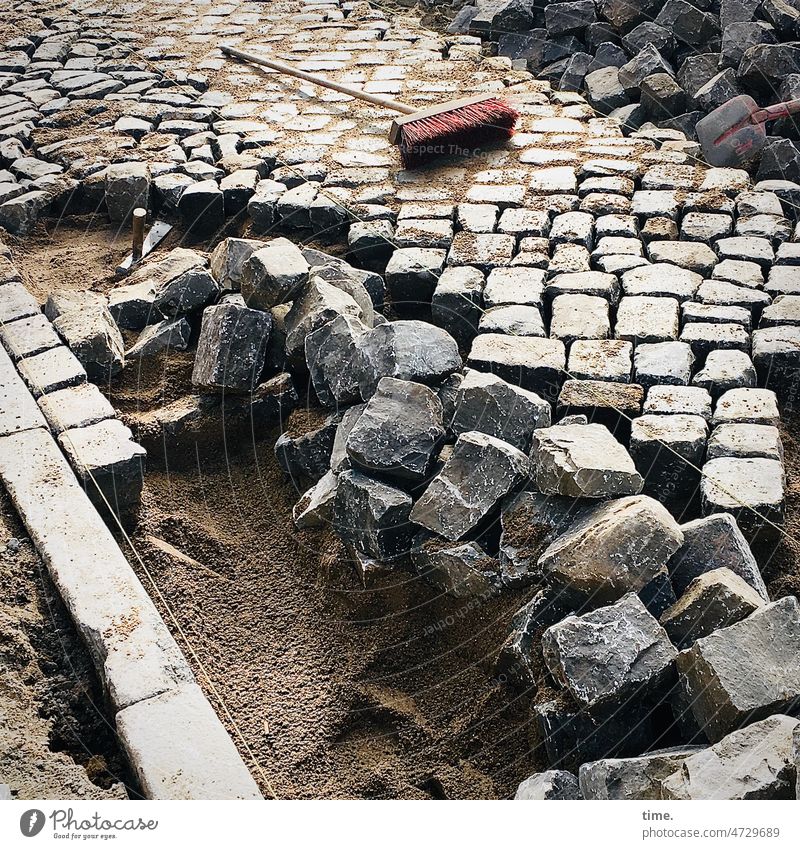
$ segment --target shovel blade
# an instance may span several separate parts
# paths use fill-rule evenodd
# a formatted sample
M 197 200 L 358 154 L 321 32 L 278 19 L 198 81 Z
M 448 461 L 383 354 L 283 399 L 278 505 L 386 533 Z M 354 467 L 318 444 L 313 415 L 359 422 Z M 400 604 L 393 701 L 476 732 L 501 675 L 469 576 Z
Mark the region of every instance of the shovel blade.
M 766 140 L 766 130 L 764 124 L 750 124 L 751 116 L 760 109 L 758 105 L 750 96 L 740 95 L 723 104 L 697 123 L 696 132 L 706 160 L 710 165 L 720 167 L 738 167 L 753 157 L 764 147 Z

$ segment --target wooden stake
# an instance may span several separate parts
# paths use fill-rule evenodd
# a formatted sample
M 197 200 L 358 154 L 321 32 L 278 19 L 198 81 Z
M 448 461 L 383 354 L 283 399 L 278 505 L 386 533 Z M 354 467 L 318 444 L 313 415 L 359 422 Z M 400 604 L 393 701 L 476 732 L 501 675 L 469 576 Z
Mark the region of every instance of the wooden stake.
M 146 209 L 140 207 L 133 210 L 132 219 L 132 255 L 134 262 L 140 260 L 143 254 L 144 234 L 144 229 L 147 212 Z

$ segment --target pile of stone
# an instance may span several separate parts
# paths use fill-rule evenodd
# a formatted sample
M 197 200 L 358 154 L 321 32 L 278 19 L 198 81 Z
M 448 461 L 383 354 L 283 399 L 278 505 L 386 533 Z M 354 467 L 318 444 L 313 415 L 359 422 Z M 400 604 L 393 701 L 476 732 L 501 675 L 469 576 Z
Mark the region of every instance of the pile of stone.
M 634 594 L 626 595 L 616 603 L 581 615 L 572 615 L 546 630 L 541 641 L 549 673 L 569 693 L 568 707 L 556 700 L 535 707 L 552 770 L 529 777 L 518 789 L 516 799 L 784 799 L 800 797 L 796 783 L 800 738 L 800 668 L 796 659 L 800 636 L 800 606 L 793 596 L 770 604 L 728 568 L 719 568 L 693 581 L 680 601 L 662 615 L 660 625 Z M 662 749 L 650 729 L 659 700 L 668 702 L 682 730 L 683 744 Z M 672 641 L 680 644 L 693 640 L 691 647 L 678 651 Z
M 590 103 L 602 114 L 617 117 L 631 130 L 649 122 L 683 131 L 691 138 L 698 119 L 737 94 L 750 94 L 762 105 L 797 97 L 800 92 L 800 4 L 793 0 L 722 0 L 721 4 L 702 0 L 667 0 L 661 4 L 645 0 L 568 0 L 554 3 L 537 0 L 477 0 L 460 4 L 448 31 L 455 33 L 472 32 L 496 43 L 498 54 L 513 59 L 515 67 L 527 69 L 564 91 L 584 91 Z M 796 123 L 785 119 L 773 127 L 775 137 L 765 151 L 758 166 L 760 179 L 800 179 L 800 151 L 794 143 L 800 139 Z

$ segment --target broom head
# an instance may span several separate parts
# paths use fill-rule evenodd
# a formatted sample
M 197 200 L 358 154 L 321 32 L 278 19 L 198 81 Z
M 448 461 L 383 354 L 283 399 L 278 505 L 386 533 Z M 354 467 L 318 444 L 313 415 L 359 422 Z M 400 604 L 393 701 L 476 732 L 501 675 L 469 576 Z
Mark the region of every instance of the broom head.
M 513 135 L 519 113 L 505 101 L 495 95 L 480 95 L 473 97 L 449 102 L 408 115 L 394 121 L 390 133 L 390 142 L 399 145 L 404 167 L 411 168 L 442 157 L 453 156 L 469 156 L 480 150 L 481 145 L 506 140 Z

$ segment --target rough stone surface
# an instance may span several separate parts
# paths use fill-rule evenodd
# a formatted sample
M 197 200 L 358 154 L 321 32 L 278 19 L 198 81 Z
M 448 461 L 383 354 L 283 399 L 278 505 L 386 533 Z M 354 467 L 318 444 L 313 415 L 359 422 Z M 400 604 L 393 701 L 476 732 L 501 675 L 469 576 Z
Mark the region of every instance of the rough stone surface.
M 538 801 L 547 800 L 575 800 L 583 798 L 578 785 L 578 780 L 574 774 L 561 770 L 552 770 L 535 774 L 521 782 L 513 799 Z
M 467 432 L 459 436 L 450 458 L 414 506 L 411 515 L 412 521 L 452 541 L 458 541 L 495 510 L 503 498 L 521 485 L 530 473 L 530 463 L 522 452 L 499 439 L 477 432 Z
M 744 620 L 699 639 L 678 657 L 678 669 L 683 687 L 688 695 L 694 717 L 713 743 L 737 728 L 780 712 L 795 713 L 800 702 L 800 669 L 796 661 L 800 639 L 800 607 L 795 597 L 787 596 L 780 600 L 761 607 Z
M 683 533 L 675 520 L 661 504 L 646 496 L 631 496 L 600 504 L 579 519 L 547 548 L 540 558 L 539 566 L 544 576 L 558 585 L 567 585 L 599 602 L 616 600 L 629 591 L 639 591 L 650 583 L 666 566 L 671 557 L 683 543 Z
M 699 746 L 679 746 L 646 753 L 639 757 L 616 759 L 605 759 L 582 765 L 579 772 L 579 783 L 582 797 L 586 799 L 603 800 L 657 800 L 661 798 L 661 781 L 671 775 L 690 756 L 701 750 Z
M 192 377 L 193 384 L 202 390 L 213 391 L 247 392 L 252 390 L 259 383 L 264 364 L 268 340 L 272 322 L 269 314 L 230 302 L 226 302 L 204 310 L 197 352 Z
M 615 603 L 580 616 L 570 616 L 547 630 L 542 637 L 542 646 L 545 662 L 552 676 L 566 688 L 578 703 L 589 710 L 621 704 L 627 699 L 645 693 L 649 699 L 667 691 L 674 681 L 676 652 L 663 628 L 647 610 L 635 594 L 629 593 Z
M 472 370 L 468 370 L 457 391 L 455 413 L 450 427 L 456 435 L 470 431 L 481 431 L 509 443 L 522 451 L 528 451 L 535 428 L 549 427 L 551 418 L 551 406 L 536 394 L 510 384 L 494 375 Z
M 442 419 L 442 406 L 435 392 L 422 384 L 391 378 L 382 378 L 359 418 L 347 437 L 346 450 L 353 465 L 368 473 L 402 480 L 421 481 L 429 474 L 437 448 L 445 435 Z
M 712 746 L 687 758 L 673 774 L 663 779 L 661 792 L 664 799 L 706 799 L 729 800 L 760 799 L 795 799 L 793 784 L 795 777 L 795 766 L 792 760 L 792 735 L 798 727 L 798 719 L 778 714 L 731 733 Z
M 534 430 L 531 454 L 536 485 L 541 492 L 554 495 L 599 498 L 639 494 L 644 483 L 626 449 L 613 436 L 605 426 L 598 424 L 558 426 Z

